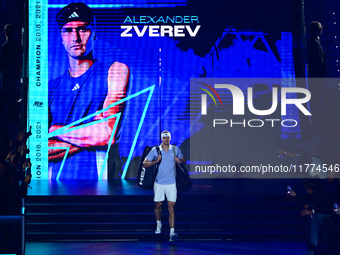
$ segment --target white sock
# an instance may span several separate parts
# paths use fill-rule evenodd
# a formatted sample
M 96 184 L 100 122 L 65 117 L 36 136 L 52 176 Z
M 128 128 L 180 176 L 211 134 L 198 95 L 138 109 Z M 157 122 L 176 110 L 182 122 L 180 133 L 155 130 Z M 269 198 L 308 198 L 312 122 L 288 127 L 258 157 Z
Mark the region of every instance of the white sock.
M 170 234 L 173 234 L 175 232 L 174 228 L 171 228 L 170 230 Z
M 157 219 L 157 225 L 161 225 L 161 221 L 158 221 Z

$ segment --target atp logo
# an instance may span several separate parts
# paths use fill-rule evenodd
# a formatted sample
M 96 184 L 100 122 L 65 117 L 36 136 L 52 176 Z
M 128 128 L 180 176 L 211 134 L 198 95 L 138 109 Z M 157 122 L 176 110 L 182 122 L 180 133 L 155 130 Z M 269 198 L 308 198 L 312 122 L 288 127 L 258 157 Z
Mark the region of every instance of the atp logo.
M 35 101 L 36 102 L 32 105 L 38 107 L 43 107 L 43 102 Z

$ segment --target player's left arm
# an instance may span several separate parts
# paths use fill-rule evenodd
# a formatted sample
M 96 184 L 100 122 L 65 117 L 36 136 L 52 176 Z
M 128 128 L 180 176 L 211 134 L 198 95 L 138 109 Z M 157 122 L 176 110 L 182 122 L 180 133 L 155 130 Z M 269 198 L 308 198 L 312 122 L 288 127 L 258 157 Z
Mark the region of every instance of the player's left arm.
M 108 145 L 109 140 L 115 124 L 117 118 L 115 117 L 107 121 L 99 122 L 95 124 L 87 126 L 83 128 L 65 133 L 57 136 L 57 138 L 64 141 L 80 147 L 104 146 Z M 128 67 L 124 64 L 119 62 L 114 62 L 109 69 L 108 74 L 108 93 L 106 98 L 104 102 L 103 109 L 107 108 L 112 104 L 122 99 L 126 96 L 128 80 L 129 78 L 129 71 Z M 108 110 L 103 113 L 99 114 L 95 116 L 94 121 L 98 121 L 123 111 L 125 103 L 121 103 L 108 109 Z M 62 127 L 63 126 L 55 126 L 57 125 L 51 127 L 49 131 L 50 133 Z M 112 144 L 115 142 L 115 136 L 118 130 L 116 129 Z
M 178 147 L 176 147 L 176 155 L 175 159 L 176 163 L 182 164 L 186 164 L 186 160 L 183 155 L 181 149 Z

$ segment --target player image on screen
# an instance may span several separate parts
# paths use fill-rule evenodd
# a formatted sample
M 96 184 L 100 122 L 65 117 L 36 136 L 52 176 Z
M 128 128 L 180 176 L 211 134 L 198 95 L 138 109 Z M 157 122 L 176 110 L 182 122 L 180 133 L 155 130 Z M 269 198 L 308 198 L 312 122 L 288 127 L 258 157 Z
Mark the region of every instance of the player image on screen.
M 124 110 L 124 104 L 110 105 L 122 99 L 126 96 L 129 73 L 129 69 L 125 64 L 111 61 L 107 64 L 94 58 L 93 52 L 97 37 L 96 32 L 96 18 L 89 6 L 83 3 L 71 3 L 59 11 L 56 18 L 60 31 L 61 40 L 68 57 L 69 67 L 62 75 L 49 81 L 49 131 L 50 135 L 49 142 L 49 179 L 97 179 L 103 168 L 106 168 L 105 156 L 108 148 L 118 140 L 117 121 L 121 120 L 120 115 Z M 114 131 L 113 139 L 110 137 Z

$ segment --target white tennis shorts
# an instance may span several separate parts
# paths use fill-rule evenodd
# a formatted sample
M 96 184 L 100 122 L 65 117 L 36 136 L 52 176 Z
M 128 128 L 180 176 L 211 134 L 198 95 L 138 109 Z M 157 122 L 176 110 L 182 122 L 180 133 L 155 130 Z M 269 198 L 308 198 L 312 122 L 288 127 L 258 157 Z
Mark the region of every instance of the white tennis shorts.
M 157 202 L 164 201 L 166 195 L 167 201 L 176 202 L 177 197 L 177 193 L 176 182 L 175 184 L 165 185 L 154 183 L 154 201 Z

